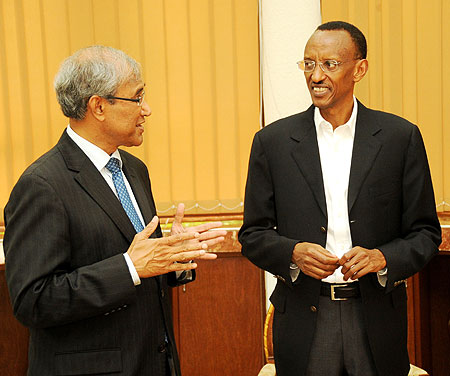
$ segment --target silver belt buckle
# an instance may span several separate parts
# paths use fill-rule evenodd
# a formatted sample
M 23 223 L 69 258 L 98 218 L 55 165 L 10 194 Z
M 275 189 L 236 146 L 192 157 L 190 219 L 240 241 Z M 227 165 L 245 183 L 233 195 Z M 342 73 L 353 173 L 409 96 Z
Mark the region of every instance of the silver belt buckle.
M 349 285 L 347 284 L 340 284 L 338 285 L 330 285 L 331 291 L 331 300 L 336 301 L 341 301 L 348 300 L 348 298 L 336 298 L 335 295 L 335 288 L 341 287 L 345 287 Z

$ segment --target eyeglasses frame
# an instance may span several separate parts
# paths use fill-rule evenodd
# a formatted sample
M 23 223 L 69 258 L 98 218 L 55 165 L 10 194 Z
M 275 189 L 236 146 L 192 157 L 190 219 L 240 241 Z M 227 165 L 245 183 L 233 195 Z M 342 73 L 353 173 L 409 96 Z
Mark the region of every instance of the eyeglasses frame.
M 122 97 L 110 96 L 105 97 L 105 99 L 114 99 L 127 101 L 134 102 L 140 107 L 142 106 L 144 100 L 145 92 L 146 91 L 142 91 L 142 94 L 137 98 L 126 98 Z
M 332 59 L 328 59 L 323 62 L 317 62 L 313 60 L 307 60 L 309 59 L 299 61 L 296 63 L 299 69 L 306 73 L 310 73 L 314 71 L 316 67 L 316 65 L 318 65 L 324 73 L 333 73 L 337 71 L 340 65 L 344 64 L 348 62 L 357 60 L 361 60 L 361 58 L 357 58 L 353 59 L 342 62 Z M 302 69 L 301 65 L 306 61 L 310 61 L 314 63 L 313 69 L 309 70 Z M 323 64 L 327 62 L 331 62 L 336 65 L 336 69 L 334 70 L 330 70 L 325 68 Z

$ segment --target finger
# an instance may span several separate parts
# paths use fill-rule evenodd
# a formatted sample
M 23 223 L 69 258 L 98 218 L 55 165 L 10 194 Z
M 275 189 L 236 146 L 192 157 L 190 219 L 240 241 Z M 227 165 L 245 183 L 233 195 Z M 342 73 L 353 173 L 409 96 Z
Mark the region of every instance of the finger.
M 360 258 L 360 254 L 358 252 L 357 253 L 355 248 L 353 248 L 353 249 L 344 254 L 339 260 L 340 265 L 348 265 L 349 268 L 351 264 L 356 264 Z
M 207 244 L 208 248 L 215 245 L 220 243 L 224 241 L 226 239 L 223 237 L 217 237 L 219 238 L 210 239 L 212 240 L 208 240 L 201 242 Z
M 316 251 L 312 253 L 312 257 L 316 260 L 320 262 L 320 264 L 329 265 L 336 265 L 339 261 L 339 259 L 328 251 L 324 249 L 324 250 L 317 249 L 319 250 L 314 250 Z
M 195 232 L 185 232 L 176 234 L 163 238 L 159 238 L 163 244 L 172 245 L 188 240 L 191 240 L 199 237 L 199 234 Z
M 182 225 L 183 220 L 184 216 L 185 206 L 183 203 L 179 203 L 177 207 L 176 213 L 174 217 L 174 220 L 172 226 L 175 225 Z
M 159 221 L 159 218 L 156 216 L 155 215 L 152 219 L 142 231 L 137 234 L 138 237 L 141 238 L 146 239 L 150 237 L 156 229 L 158 225 Z
M 198 264 L 194 262 L 190 263 L 174 263 L 170 264 L 169 269 L 171 271 L 180 271 L 191 270 L 197 268 Z
M 356 263 L 358 264 L 353 264 L 348 267 L 343 267 L 341 270 L 344 275 L 344 280 L 353 279 L 353 280 L 361 277 L 363 275 L 368 273 L 366 272 L 362 275 L 362 270 L 366 268 L 366 265 L 361 263 Z
M 222 237 L 226 236 L 227 232 L 225 231 L 208 231 L 210 232 L 205 232 L 200 234 L 199 240 L 202 241 L 203 241 L 216 238 L 218 237 Z
M 215 238 L 219 236 L 226 236 L 228 233 L 228 231 L 222 230 L 213 230 L 209 231 L 200 233 L 200 239 L 203 240 Z
M 320 279 L 319 280 L 327 277 L 333 274 L 334 270 L 332 271 L 326 271 L 320 268 L 318 268 L 314 266 L 303 269 L 301 269 L 303 273 L 308 275 L 316 279 Z
M 212 260 L 217 259 L 217 254 L 208 252 L 205 253 L 205 254 L 199 257 L 197 257 L 197 259 L 208 260 Z
M 205 251 L 203 250 L 197 250 L 195 251 L 186 251 L 180 252 L 173 256 L 172 259 L 175 262 L 179 262 L 184 263 L 189 262 L 194 259 L 199 258 L 204 255 L 205 255 Z
M 350 279 L 354 280 L 362 277 L 370 272 L 370 268 L 366 267 L 365 267 L 360 270 L 359 270 L 351 275 L 350 278 Z
M 195 226 L 189 227 L 189 231 L 196 231 L 200 233 L 213 229 L 219 228 L 223 226 L 222 222 L 218 221 L 219 222 L 210 222 Z

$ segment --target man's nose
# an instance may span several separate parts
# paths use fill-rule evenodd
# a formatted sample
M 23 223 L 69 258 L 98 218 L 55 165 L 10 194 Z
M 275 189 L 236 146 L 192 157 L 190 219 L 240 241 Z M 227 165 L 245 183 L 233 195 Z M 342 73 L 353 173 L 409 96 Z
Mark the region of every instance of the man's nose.
M 150 116 L 152 112 L 152 111 L 150 107 L 146 100 L 144 98 L 141 108 L 141 112 L 143 116 Z
M 316 64 L 313 71 L 312 72 L 312 79 L 314 82 L 318 82 L 322 81 L 325 77 L 325 74 L 319 63 L 316 63 Z

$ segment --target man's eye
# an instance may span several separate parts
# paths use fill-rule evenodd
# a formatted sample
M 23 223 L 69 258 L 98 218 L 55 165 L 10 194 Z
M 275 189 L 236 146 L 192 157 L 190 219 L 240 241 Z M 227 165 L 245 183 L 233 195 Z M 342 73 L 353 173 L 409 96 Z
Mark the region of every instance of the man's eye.
M 305 61 L 304 64 L 306 69 L 310 69 L 314 67 L 315 65 L 316 64 L 312 61 Z
M 325 67 L 331 70 L 336 68 L 338 64 L 337 63 L 336 61 L 332 60 L 328 60 L 324 62 Z

